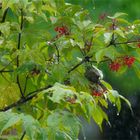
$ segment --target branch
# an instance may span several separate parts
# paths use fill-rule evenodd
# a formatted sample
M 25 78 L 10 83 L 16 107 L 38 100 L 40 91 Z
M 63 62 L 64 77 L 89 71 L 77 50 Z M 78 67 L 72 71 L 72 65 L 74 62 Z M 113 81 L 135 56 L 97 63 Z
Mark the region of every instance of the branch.
M 2 72 L 1 75 L 4 79 L 5 80 L 9 83 L 11 83 L 5 76 L 5 74 L 4 76 Z
M 0 70 L 0 73 L 6 73 L 13 72 L 13 70 Z
M 5 22 L 6 16 L 8 12 L 8 8 L 9 9 L 8 7 L 4 12 L 2 18 L 1 23 Z
M 13 103 L 8 106 L 7 106 L 2 109 L 0 109 L 1 113 L 2 111 L 6 111 L 13 108 L 25 103 L 29 101 L 33 98 L 38 95 L 38 93 L 51 87 L 50 84 L 49 86 L 42 88 L 36 90 L 31 92 L 24 98 L 21 97 L 18 101 Z
M 20 50 L 21 40 L 21 32 L 23 28 L 23 11 L 21 8 L 21 16 L 20 27 L 20 31 L 18 35 L 18 42 L 17 49 Z M 24 98 L 24 95 L 22 91 L 21 85 L 20 84 L 19 75 L 18 73 L 16 78 L 19 89 L 21 94 L 22 98 Z M 17 69 L 19 66 L 19 54 L 17 57 Z
M 116 42 L 115 45 L 125 44 L 134 43 L 140 42 L 140 40 L 130 40 L 132 41 L 120 42 Z
M 76 65 L 67 72 L 70 73 L 74 70 L 85 62 L 88 62 L 91 57 L 92 59 L 92 56 L 86 56 L 83 60 Z
M 23 140 L 25 135 L 26 135 L 26 131 L 24 131 L 20 139 L 21 140 Z
M 0 10 L 2 7 L 2 3 L 0 3 Z
M 0 70 L 2 72 L 6 71 L 6 69 L 5 71 L 6 67 L 7 67 L 17 58 L 12 59 L 6 66 L 3 66 L 5 67 Z M 9 70 L 9 71 L 6 72 L 13 72 L 13 70 Z

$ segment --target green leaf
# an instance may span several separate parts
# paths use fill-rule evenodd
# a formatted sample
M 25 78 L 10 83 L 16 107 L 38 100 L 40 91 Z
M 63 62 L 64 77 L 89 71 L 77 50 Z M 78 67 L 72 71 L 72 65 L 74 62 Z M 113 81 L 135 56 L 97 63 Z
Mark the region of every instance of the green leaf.
M 126 37 L 124 33 L 121 29 L 119 29 L 119 28 L 113 31 L 123 38 L 127 38 Z
M 8 37 L 10 33 L 10 23 L 8 22 L 4 22 L 6 23 L 0 23 L 0 29 L 1 33 L 3 33 L 5 37 Z
M 94 120 L 99 126 L 102 131 L 102 126 L 101 126 L 104 119 L 107 121 L 108 121 L 108 118 L 106 114 L 98 105 L 94 105 L 93 112 L 92 116 Z
M 104 33 L 104 40 L 106 44 L 110 42 L 112 38 L 112 34 L 114 33 L 111 33 L 107 32 L 109 33 Z
M 66 77 L 67 73 L 67 69 L 65 68 L 63 64 L 54 64 L 51 70 L 52 77 L 51 75 L 49 80 L 54 82 L 55 84 L 56 81 L 62 83 Z
M 53 128 L 56 129 L 56 133 L 59 129 L 59 132 L 64 133 L 64 134 L 68 139 L 72 139 L 73 140 L 77 138 L 79 132 L 80 126 L 79 120 L 76 116 L 69 112 L 65 111 L 55 110 L 57 111 L 55 111 L 50 115 L 48 116 L 47 120 L 47 124 L 48 126 Z
M 109 48 L 108 46 L 105 50 L 104 48 L 104 55 L 112 60 L 114 60 L 117 55 L 119 54 L 115 48 L 111 46 Z
M 100 80 L 101 82 L 107 89 L 112 90 L 112 86 L 110 84 L 103 80 Z
M 7 112 L 0 112 L 0 133 L 1 135 L 3 131 L 11 127 L 16 124 L 16 123 L 20 121 L 20 117 L 17 113 Z
M 21 118 L 23 122 L 23 127 L 26 132 L 26 133 L 30 138 L 32 140 L 36 139 L 38 133 L 42 133 L 40 131 L 40 126 L 39 122 L 32 117 L 33 116 L 27 115 L 22 114 Z
M 138 77 L 139 79 L 140 77 L 140 69 L 135 65 L 133 65 L 134 69 L 135 72 Z
M 113 15 L 115 16 L 110 17 L 112 16 L 108 16 L 108 18 L 113 19 L 123 16 L 124 16 L 128 15 L 126 13 L 118 12 Z
M 95 57 L 98 64 L 102 59 L 103 61 L 104 55 L 104 49 L 99 50 L 97 53 L 96 51 Z
M 119 96 L 120 98 L 126 102 L 130 109 L 132 114 L 134 114 L 132 109 L 131 104 L 128 99 L 127 100 L 124 96 L 120 95 Z
M 51 88 L 46 91 L 51 92 L 52 92 L 52 97 L 49 98 L 54 102 L 59 103 L 61 103 L 62 99 L 64 101 L 69 97 L 74 97 L 75 94 L 77 94 L 74 88 L 69 86 L 66 86 L 58 83 L 54 83 L 56 84 Z
M 118 92 L 115 90 L 109 90 L 109 93 L 107 93 L 107 96 L 109 100 L 113 105 L 114 106 L 118 107 L 117 108 L 118 114 L 120 112 L 121 108 L 120 96 Z

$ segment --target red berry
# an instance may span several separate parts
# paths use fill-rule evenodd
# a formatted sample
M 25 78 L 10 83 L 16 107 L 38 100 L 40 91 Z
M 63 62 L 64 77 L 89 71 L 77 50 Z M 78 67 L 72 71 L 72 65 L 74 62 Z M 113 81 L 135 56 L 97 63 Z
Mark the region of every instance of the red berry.
M 102 13 L 99 17 L 100 20 L 104 20 L 107 16 L 107 14 L 106 13 Z
M 69 31 L 67 27 L 65 26 L 57 26 L 56 28 L 55 26 L 55 31 L 59 33 L 58 34 L 59 37 L 63 35 L 69 35 Z
M 126 66 L 131 67 L 134 62 L 135 62 L 135 57 L 131 56 L 126 56 L 123 58 L 124 64 L 124 65 L 128 65 Z
M 95 90 L 92 92 L 92 96 L 94 96 L 98 97 L 103 95 L 104 94 Z
M 56 33 L 59 29 L 58 25 L 56 28 L 55 26 L 55 28 Z
M 140 48 L 140 43 L 139 44 L 138 42 L 137 47 Z
M 116 72 L 120 69 L 121 65 L 119 62 L 113 61 L 115 62 L 110 63 L 109 66 L 112 71 L 116 71 Z

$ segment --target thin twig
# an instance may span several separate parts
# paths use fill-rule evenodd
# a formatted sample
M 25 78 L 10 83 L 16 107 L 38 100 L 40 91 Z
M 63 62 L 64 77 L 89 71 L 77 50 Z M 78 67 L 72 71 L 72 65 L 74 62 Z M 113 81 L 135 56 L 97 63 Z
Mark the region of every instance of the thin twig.
M 116 42 L 115 45 L 127 44 L 131 43 L 135 43 L 140 42 L 140 40 L 130 40 L 132 41 L 120 42 Z
M 2 1 L 0 4 L 0 10 L 2 7 Z
M 60 58 L 60 53 L 57 45 L 54 43 L 55 49 L 56 47 L 57 55 L 57 60 L 59 64 Z
M 85 62 L 89 61 L 90 58 L 92 58 L 92 56 L 86 56 L 83 60 L 76 65 L 67 72 L 70 73 L 74 70 Z
M 0 70 L 0 73 L 6 73 L 13 72 L 13 70 Z
M 24 140 L 23 139 L 26 133 L 26 131 L 24 131 L 20 139 L 20 140 Z
M 18 42 L 17 49 L 20 50 L 21 40 L 21 32 L 23 28 L 23 11 L 21 8 L 21 16 L 20 27 L 20 31 L 18 35 Z M 24 98 L 24 95 L 22 91 L 21 85 L 20 84 L 19 75 L 18 73 L 16 78 L 19 89 L 21 94 L 22 98 Z M 17 69 L 19 66 L 19 54 L 17 57 Z
M 13 59 L 5 66 L 0 70 L 1 74 L 2 72 L 6 72 L 5 68 L 6 70 L 6 66 L 7 67 L 17 58 L 15 58 Z M 10 71 L 6 71 L 8 72 L 12 72 L 14 70 L 8 70 Z
M 2 72 L 1 75 L 5 81 L 8 81 L 6 82 L 11 83 L 5 76 Z
M 5 22 L 6 16 L 8 12 L 8 8 L 9 9 L 8 7 L 4 12 L 2 18 L 1 23 Z

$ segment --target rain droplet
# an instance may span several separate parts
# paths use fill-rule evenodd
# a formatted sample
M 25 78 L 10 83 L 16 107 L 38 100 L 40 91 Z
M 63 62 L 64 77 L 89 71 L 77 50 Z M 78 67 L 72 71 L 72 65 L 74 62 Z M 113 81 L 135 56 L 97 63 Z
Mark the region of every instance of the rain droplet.
M 108 124 L 111 128 L 111 124 L 110 121 L 108 121 Z
M 116 106 L 114 103 L 113 106 Z
M 84 140 L 86 140 L 86 137 L 84 135 Z
M 118 111 L 117 116 L 119 116 L 119 112 Z

